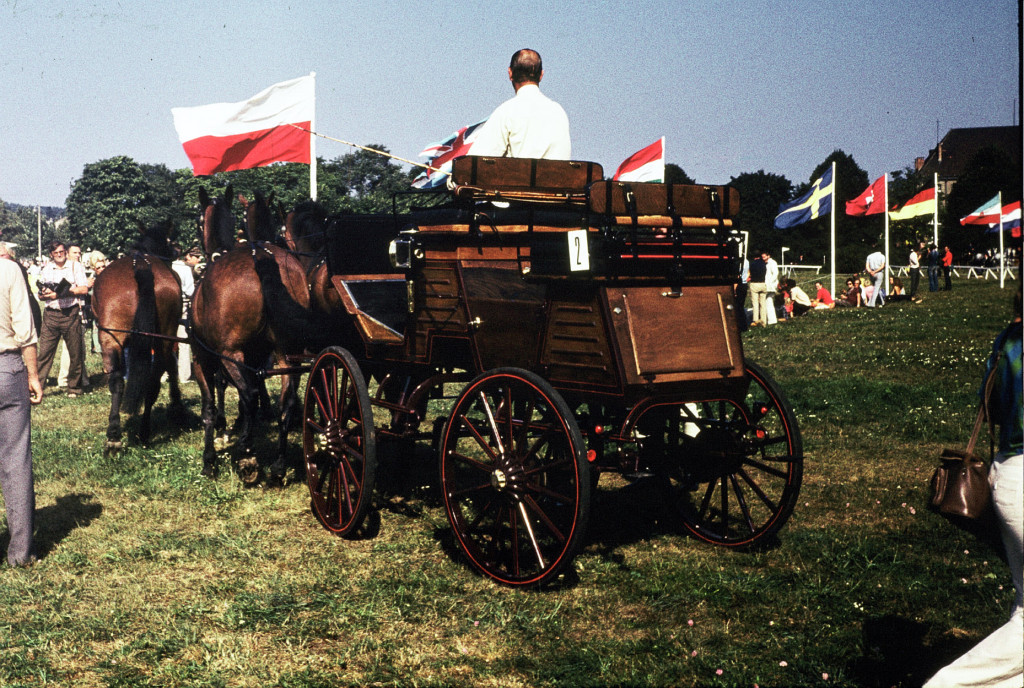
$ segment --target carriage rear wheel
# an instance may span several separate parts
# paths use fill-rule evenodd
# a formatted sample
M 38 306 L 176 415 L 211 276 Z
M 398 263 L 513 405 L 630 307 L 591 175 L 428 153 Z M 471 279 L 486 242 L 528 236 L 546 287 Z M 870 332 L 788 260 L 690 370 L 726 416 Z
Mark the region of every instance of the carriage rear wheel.
M 765 542 L 779 531 L 793 512 L 802 479 L 803 450 L 799 428 L 789 403 L 778 386 L 761 367 L 748 361 L 746 367 L 750 385 L 743 400 L 725 398 L 657 407 L 648 412 L 638 428 L 643 435 L 642 449 L 656 466 L 683 527 L 694 536 L 709 542 L 730 547 L 745 547 Z
M 590 480 L 583 439 L 576 421 L 561 395 L 540 377 L 522 369 L 504 368 L 486 372 L 468 384 L 456 402 L 440 439 L 440 473 L 446 512 L 460 546 L 475 568 L 496 581 L 512 586 L 537 585 L 550 581 L 570 564 L 582 543 L 590 510 Z
M 313 513 L 328 530 L 343 536 L 350 535 L 358 529 L 371 505 L 377 467 L 375 432 L 370 401 L 364 377 L 356 361 L 348 351 L 339 347 L 330 347 L 321 352 L 311 370 L 307 384 L 303 414 L 303 448 Z

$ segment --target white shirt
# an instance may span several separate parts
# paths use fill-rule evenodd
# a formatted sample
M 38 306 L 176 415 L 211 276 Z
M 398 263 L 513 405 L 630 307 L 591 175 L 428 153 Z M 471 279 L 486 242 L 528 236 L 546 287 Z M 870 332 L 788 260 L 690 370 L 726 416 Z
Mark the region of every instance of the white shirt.
M 192 269 L 185 262 L 178 260 L 174 260 L 171 265 L 172 269 L 179 277 L 181 284 L 181 289 L 183 297 L 187 298 L 191 298 L 194 292 L 195 284 Z
M 882 270 L 885 266 L 885 257 L 883 253 L 877 251 L 867 255 L 865 267 L 867 271 L 874 274 Z
M 480 128 L 469 154 L 497 157 L 571 159 L 571 146 L 568 117 L 560 105 L 542 94 L 536 84 L 524 84 L 518 90 L 515 96 L 499 106 Z
M 778 285 L 779 270 L 777 262 L 773 258 L 769 258 L 766 262 L 766 269 L 765 280 L 766 288 L 769 293 L 773 292 L 777 289 Z
M 37 334 L 33 320 L 29 301 L 31 297 L 20 269 L 12 260 L 0 259 L 0 351 L 18 351 L 37 342 Z
M 910 252 L 908 261 L 909 267 L 914 268 L 919 268 L 920 266 L 919 257 L 917 251 L 912 249 Z
M 55 262 L 48 262 L 42 269 L 38 281 L 59 284 L 64 278 L 74 287 L 87 285 L 87 277 L 85 269 L 81 262 L 66 260 L 63 267 L 58 267 Z M 46 301 L 45 306 L 49 309 L 64 309 L 69 308 L 79 303 L 79 296 L 69 293 L 64 297 Z

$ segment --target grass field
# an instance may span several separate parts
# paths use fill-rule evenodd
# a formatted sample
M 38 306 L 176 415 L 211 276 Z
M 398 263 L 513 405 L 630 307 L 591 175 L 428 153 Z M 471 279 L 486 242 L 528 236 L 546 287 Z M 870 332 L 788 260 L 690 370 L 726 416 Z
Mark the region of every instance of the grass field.
M 746 355 L 766 367 L 784 388 L 801 423 L 806 456 L 799 506 L 774 547 L 760 552 L 726 551 L 686 538 L 665 526 L 664 512 L 642 485 L 598 489 L 587 543 L 567 581 L 546 590 L 501 588 L 473 573 L 456 550 L 436 489 L 436 461 L 425 448 L 394 492 L 381 498 L 377 537 L 353 542 L 332 537 L 312 518 L 307 490 L 301 482 L 282 489 L 245 489 L 228 470 L 214 482 L 200 477 L 201 433 L 197 422 L 187 430 L 167 428 L 162 399 L 156 411 L 157 432 L 150 449 L 130 447 L 107 459 L 102 451 L 109 396 L 105 389 L 75 400 L 52 392 L 33 415 L 39 564 L 27 570 L 0 569 L 0 685 L 148 686 L 529 685 L 914 686 L 1003 622 L 1013 598 L 1008 572 L 997 551 L 926 511 L 927 483 L 940 448 L 967 442 L 982 368 L 991 341 L 1008 318 L 1011 295 L 1021 285 L 959 280 L 950 293 L 925 294 L 924 304 L 825 312 L 745 335 Z M 199 416 L 195 384 L 184 387 L 190 410 Z

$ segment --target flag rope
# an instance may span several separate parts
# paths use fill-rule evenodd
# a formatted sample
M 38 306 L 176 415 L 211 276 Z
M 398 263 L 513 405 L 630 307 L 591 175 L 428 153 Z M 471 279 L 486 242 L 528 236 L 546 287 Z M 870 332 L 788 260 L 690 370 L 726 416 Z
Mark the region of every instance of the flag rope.
M 381 150 L 375 149 L 315 132 L 297 125 L 293 123 L 289 123 L 290 126 L 315 136 L 370 152 L 434 172 L 440 172 L 451 177 L 451 172 L 430 166 L 430 165 L 406 159 Z

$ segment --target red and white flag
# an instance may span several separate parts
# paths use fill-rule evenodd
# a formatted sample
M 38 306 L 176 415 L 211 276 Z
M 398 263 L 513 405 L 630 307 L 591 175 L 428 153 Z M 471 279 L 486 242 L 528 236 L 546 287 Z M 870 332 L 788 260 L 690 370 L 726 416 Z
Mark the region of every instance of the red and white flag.
M 310 133 L 315 111 L 315 82 L 313 74 L 275 84 L 245 101 L 233 103 L 218 103 L 202 106 L 172 109 L 175 128 L 196 176 L 263 166 L 276 162 L 295 162 L 309 164 L 311 159 Z
M 1000 194 L 999 193 L 976 210 L 968 215 L 960 219 L 960 225 L 985 225 L 999 223 L 1001 219 L 1001 213 Z
M 861 216 L 886 213 L 886 190 L 887 176 L 883 175 L 874 182 L 858 197 L 846 203 L 846 215 Z
M 659 140 L 635 153 L 622 162 L 611 179 L 621 181 L 646 182 L 663 182 L 665 177 L 665 137 L 661 137 Z

